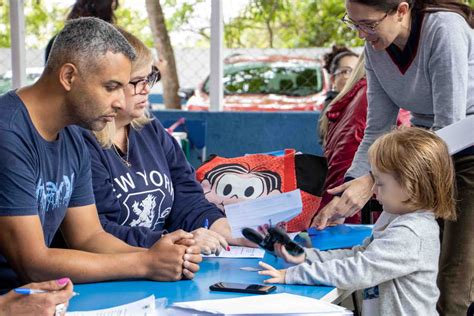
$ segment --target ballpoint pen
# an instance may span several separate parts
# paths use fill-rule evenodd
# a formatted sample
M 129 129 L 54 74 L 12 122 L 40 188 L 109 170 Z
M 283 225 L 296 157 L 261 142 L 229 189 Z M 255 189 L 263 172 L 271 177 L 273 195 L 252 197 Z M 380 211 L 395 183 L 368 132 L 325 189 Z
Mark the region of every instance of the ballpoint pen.
M 17 288 L 13 290 L 15 291 L 14 292 L 18 294 L 25 295 L 37 294 L 46 293 L 50 293 L 54 291 L 43 290 L 39 289 L 21 288 Z M 76 296 L 80 294 L 76 292 L 74 292 L 73 291 L 72 296 Z

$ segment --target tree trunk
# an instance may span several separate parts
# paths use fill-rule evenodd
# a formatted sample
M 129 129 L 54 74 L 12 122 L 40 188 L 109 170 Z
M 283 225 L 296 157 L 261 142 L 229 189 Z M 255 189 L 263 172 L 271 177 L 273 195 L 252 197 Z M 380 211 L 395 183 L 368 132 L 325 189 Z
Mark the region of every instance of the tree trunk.
M 155 47 L 160 58 L 164 61 L 162 64 L 166 69 L 163 70 L 163 75 L 162 79 L 164 103 L 166 108 L 175 109 L 180 109 L 180 97 L 178 96 L 179 82 L 177 74 L 176 64 L 173 50 L 165 23 L 163 12 L 159 0 L 146 0 L 146 5 L 154 42 Z

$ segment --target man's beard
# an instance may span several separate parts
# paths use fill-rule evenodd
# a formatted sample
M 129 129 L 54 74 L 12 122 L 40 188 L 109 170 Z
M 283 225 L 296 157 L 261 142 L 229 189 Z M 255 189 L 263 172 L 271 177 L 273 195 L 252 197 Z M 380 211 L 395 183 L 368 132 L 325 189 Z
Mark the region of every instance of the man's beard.
M 99 118 L 101 117 L 96 114 L 94 116 L 92 109 L 100 107 L 96 106 L 93 106 L 91 102 L 84 98 L 75 103 L 75 105 L 69 107 L 70 109 L 69 113 L 70 121 L 74 122 L 73 124 L 77 125 L 83 128 L 93 131 L 100 131 L 106 126 L 106 122 L 105 122 Z M 87 103 L 88 105 L 83 106 Z
M 83 120 L 75 124 L 81 127 L 89 130 L 98 132 L 105 128 L 106 124 L 107 123 L 101 120 L 91 120 L 85 121 L 87 120 Z

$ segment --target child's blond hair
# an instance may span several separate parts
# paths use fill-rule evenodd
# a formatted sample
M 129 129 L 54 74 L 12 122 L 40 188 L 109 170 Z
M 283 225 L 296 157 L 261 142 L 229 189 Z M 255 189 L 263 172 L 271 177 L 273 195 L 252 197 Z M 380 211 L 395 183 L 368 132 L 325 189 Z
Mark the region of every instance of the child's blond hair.
M 406 191 L 410 198 L 405 203 L 414 208 L 419 209 L 432 210 L 436 217 L 453 220 L 456 218 L 455 203 L 455 196 L 454 167 L 445 142 L 433 132 L 419 128 L 400 128 L 387 133 L 376 140 L 369 149 L 368 155 L 370 164 L 381 172 L 391 174 Z

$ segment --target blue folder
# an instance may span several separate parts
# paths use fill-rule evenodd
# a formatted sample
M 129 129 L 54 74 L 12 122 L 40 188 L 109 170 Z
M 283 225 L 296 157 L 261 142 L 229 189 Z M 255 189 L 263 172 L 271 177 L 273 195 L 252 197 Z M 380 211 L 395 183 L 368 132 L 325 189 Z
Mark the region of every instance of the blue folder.
M 335 226 L 329 227 L 322 230 L 317 230 L 313 227 L 308 229 L 308 233 L 312 243 L 312 247 L 321 250 L 325 250 L 347 248 L 351 248 L 354 246 L 362 244 L 363 240 L 372 234 L 373 225 L 356 225 L 342 224 Z

